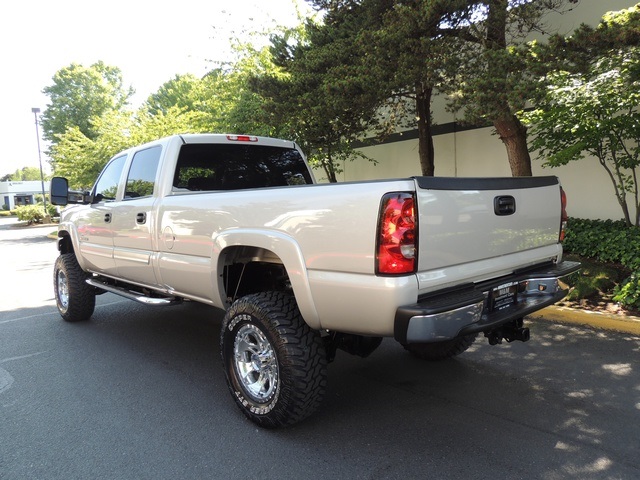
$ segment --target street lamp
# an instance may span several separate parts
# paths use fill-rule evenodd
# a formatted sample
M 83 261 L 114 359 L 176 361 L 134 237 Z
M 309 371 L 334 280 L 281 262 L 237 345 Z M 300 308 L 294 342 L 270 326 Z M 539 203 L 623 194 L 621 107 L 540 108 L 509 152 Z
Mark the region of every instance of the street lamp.
M 39 164 L 41 180 L 41 185 L 43 198 L 44 212 L 44 218 L 46 219 L 48 218 L 46 197 L 44 183 L 44 178 L 42 164 L 40 142 L 40 138 L 38 126 L 38 115 L 40 112 L 40 108 L 35 107 L 31 109 L 34 115 L 35 121 L 36 132 L 38 151 Z

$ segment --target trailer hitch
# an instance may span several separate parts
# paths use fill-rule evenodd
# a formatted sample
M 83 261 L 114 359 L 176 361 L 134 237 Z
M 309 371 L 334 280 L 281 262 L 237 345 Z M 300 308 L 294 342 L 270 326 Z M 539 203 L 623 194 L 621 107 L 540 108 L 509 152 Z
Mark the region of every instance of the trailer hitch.
M 487 338 L 490 345 L 494 345 L 501 344 L 503 339 L 510 343 L 514 341 L 520 341 L 525 342 L 530 339 L 530 333 L 529 328 L 523 327 L 523 318 L 518 318 L 495 329 L 484 333 L 485 337 Z

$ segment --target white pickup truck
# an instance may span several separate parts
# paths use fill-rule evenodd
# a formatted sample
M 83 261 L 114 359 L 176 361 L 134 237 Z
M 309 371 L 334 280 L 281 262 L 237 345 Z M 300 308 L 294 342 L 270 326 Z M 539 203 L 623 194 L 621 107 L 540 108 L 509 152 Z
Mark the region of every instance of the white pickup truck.
M 58 232 L 59 257 L 54 268 L 55 301 L 63 318 L 70 322 L 87 320 L 93 314 L 96 294 L 111 292 L 151 305 L 170 305 L 184 300 L 200 302 L 226 310 L 220 337 L 221 356 L 229 388 L 240 410 L 259 426 L 274 428 L 299 422 L 317 409 L 325 392 L 327 363 L 334 359 L 337 349 L 367 357 L 385 337 L 392 337 L 413 354 L 424 359 L 444 359 L 464 352 L 482 332 L 491 344 L 530 338 L 522 317 L 562 299 L 566 293 L 558 279 L 577 270 L 579 263 L 562 261 L 563 226 L 566 219 L 565 197 L 557 177 L 497 178 L 448 178 L 428 177 L 317 185 L 300 149 L 293 142 L 252 136 L 203 134 L 170 136 L 120 153 L 107 164 L 90 192 L 69 191 L 65 178 L 54 178 L 51 186 L 52 204 L 80 204 L 63 209 Z

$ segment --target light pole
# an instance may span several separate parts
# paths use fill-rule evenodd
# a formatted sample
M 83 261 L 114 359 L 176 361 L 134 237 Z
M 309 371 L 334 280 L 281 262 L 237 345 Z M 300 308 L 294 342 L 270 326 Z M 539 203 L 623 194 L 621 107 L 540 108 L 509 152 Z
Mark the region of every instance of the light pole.
M 39 165 L 40 171 L 41 181 L 41 185 L 43 198 L 44 212 L 44 216 L 45 220 L 49 217 L 47 211 L 47 206 L 45 189 L 44 184 L 44 178 L 42 164 L 40 143 L 40 139 L 38 125 L 38 115 L 40 112 L 40 108 L 34 107 L 32 110 L 35 120 L 36 133 L 38 150 Z

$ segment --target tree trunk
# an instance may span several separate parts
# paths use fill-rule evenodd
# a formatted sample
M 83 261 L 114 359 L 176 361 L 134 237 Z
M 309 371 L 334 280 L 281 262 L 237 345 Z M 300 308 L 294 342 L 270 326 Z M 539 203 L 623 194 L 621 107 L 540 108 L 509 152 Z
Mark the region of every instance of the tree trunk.
M 419 83 L 416 87 L 416 107 L 419 137 L 419 156 L 421 168 L 421 174 L 424 176 L 434 176 L 435 166 L 434 155 L 435 157 L 433 139 L 431 129 L 431 112 L 430 108 L 431 104 L 432 87 L 426 87 Z
M 328 146 L 326 158 L 322 160 L 322 165 L 325 172 L 327 176 L 327 180 L 331 183 L 337 183 L 337 181 L 334 162 L 332 157 L 331 148 Z
M 512 112 L 506 93 L 503 89 L 507 86 L 508 72 L 501 63 L 499 55 L 488 55 L 488 70 L 494 78 L 495 84 L 494 101 L 496 116 L 493 120 L 494 126 L 501 140 L 505 145 L 512 176 L 532 176 L 531 160 L 527 144 L 527 129 Z M 507 48 L 506 34 L 509 0 L 490 0 L 487 21 L 487 42 L 486 47 L 489 52 L 504 52 Z
M 532 171 L 531 160 L 527 144 L 527 129 L 514 114 L 510 117 L 494 120 L 494 126 L 501 140 L 504 144 L 506 148 L 512 176 L 532 176 Z
M 622 209 L 626 226 L 629 227 L 633 226 L 631 219 L 629 208 L 626 198 L 624 177 L 621 175 L 622 173 L 618 166 L 617 162 L 613 162 L 615 166 L 615 174 L 607 163 L 606 156 L 601 155 L 597 155 L 598 161 L 608 174 L 614 188 L 614 192 L 617 200 Z M 636 211 L 636 226 L 638 215 Z

